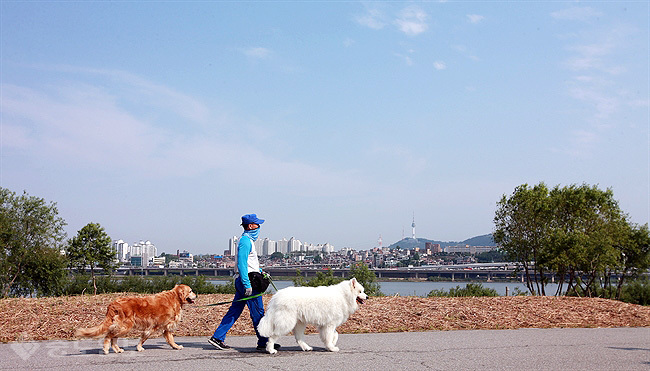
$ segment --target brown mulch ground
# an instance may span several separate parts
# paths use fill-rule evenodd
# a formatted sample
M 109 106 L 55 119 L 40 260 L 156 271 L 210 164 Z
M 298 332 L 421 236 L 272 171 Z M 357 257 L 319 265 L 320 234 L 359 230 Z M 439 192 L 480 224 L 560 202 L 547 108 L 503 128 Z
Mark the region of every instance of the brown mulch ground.
M 502 297 L 432 298 L 390 296 L 386 297 L 372 297 L 345 323 L 338 328 L 338 333 L 358 333 L 480 329 L 550 328 L 562 327 L 650 327 L 650 307 L 629 304 L 613 300 L 567 297 L 538 297 L 524 296 Z M 74 339 L 74 330 L 79 327 L 91 327 L 103 321 L 107 305 L 115 298 L 126 294 L 103 294 L 105 295 L 44 298 L 13 298 L 0 300 L 0 342 L 35 340 Z M 229 305 L 206 307 L 205 304 L 231 300 L 233 295 L 200 295 L 197 303 L 185 306 L 181 323 L 175 332 L 177 336 L 210 336 L 227 310 Z M 253 328 L 246 308 L 243 314 L 230 331 L 228 335 L 254 335 Z M 264 295 L 265 305 L 272 295 Z M 132 332 L 130 336 L 137 337 L 138 333 Z M 308 327 L 308 332 L 315 330 Z

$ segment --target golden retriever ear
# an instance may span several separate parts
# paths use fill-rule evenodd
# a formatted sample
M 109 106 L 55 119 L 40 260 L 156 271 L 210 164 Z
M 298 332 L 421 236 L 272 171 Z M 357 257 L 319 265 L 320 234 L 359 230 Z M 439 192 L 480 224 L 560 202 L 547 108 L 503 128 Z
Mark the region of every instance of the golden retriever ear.
M 185 297 L 185 295 L 184 291 L 182 287 L 178 287 L 181 285 L 176 284 L 173 290 L 174 291 L 175 291 L 180 301 L 183 301 Z

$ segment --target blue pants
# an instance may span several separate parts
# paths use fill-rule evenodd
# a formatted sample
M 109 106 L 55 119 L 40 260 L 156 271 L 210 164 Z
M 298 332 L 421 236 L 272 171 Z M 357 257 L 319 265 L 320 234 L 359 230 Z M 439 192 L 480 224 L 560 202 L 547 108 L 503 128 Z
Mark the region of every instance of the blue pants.
M 233 302 L 214 333 L 213 337 L 218 340 L 224 341 L 227 333 L 241 314 L 245 306 L 249 306 L 248 307 L 255 331 L 258 338 L 257 346 L 266 346 L 268 338 L 260 336 L 257 330 L 257 327 L 264 314 L 263 300 L 261 296 L 244 301 L 236 301 L 242 298 L 246 297 L 245 292 L 245 288 L 239 276 L 234 281 L 236 291 Z M 260 294 L 259 292 L 253 291 L 252 295 Z

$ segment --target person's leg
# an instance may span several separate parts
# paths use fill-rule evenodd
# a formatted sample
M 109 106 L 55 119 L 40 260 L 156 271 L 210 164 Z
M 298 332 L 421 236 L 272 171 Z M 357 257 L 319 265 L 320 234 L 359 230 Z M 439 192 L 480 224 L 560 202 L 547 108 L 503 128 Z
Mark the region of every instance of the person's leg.
M 264 315 L 264 309 L 262 295 L 253 299 L 246 301 L 250 314 L 253 324 L 255 332 L 258 338 L 258 346 L 265 347 L 269 339 L 260 335 L 257 329 L 257 327 L 261 319 Z M 259 293 L 257 292 L 253 292 L 253 296 Z
M 246 304 L 246 301 L 237 301 L 245 296 L 243 286 L 239 278 L 235 279 L 235 285 L 236 293 L 235 291 L 234 301 L 227 312 L 224 316 L 221 322 L 213 334 L 213 338 L 221 341 L 225 341 L 226 334 L 241 314 Z

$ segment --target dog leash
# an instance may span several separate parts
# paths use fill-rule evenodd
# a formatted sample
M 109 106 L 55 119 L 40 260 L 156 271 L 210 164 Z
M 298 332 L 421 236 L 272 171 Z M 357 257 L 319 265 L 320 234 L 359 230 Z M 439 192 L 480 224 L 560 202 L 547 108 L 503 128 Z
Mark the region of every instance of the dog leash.
M 270 275 L 266 272 L 264 272 L 263 276 L 268 279 L 275 290 L 276 292 L 279 291 L 275 285 Z
M 215 306 L 227 304 L 241 301 L 245 301 L 250 300 L 263 295 L 265 293 L 260 293 L 255 295 L 254 295 L 236 300 L 222 302 L 204 305 L 205 306 Z M 264 277 L 268 279 L 273 287 L 276 291 L 277 292 L 278 290 L 273 281 L 268 273 L 264 272 Z
M 232 303 L 242 301 L 246 301 L 263 295 L 263 293 L 262 293 L 236 300 L 222 302 L 204 305 L 205 306 L 215 306 Z

